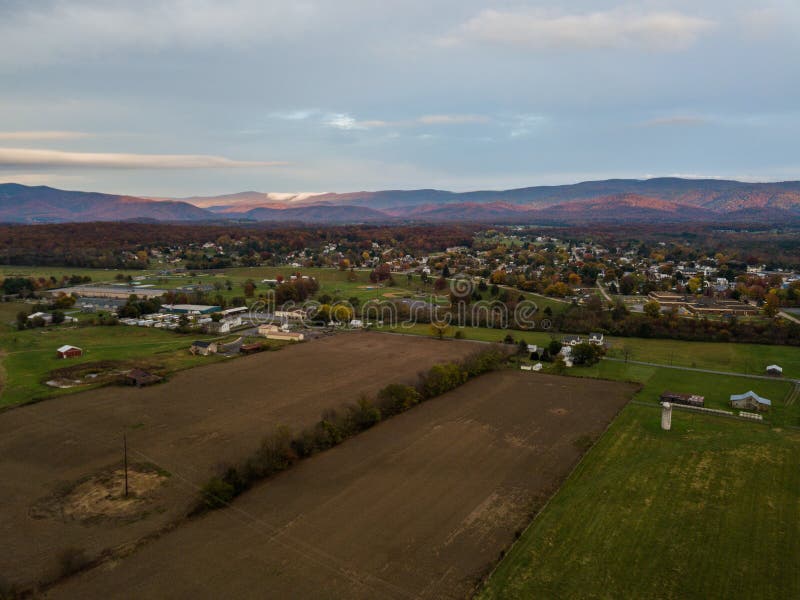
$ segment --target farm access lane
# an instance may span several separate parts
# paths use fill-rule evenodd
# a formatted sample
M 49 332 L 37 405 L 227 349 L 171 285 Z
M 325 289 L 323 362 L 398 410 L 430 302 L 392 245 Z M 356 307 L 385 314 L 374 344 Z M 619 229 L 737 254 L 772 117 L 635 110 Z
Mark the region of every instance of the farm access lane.
M 784 381 L 791 382 L 796 384 L 800 383 L 800 379 L 784 377 L 778 378 L 766 375 L 749 374 L 738 372 L 723 371 L 667 364 L 633 360 L 628 360 L 616 358 L 603 357 L 602 360 L 662 368 L 674 369 L 688 371 L 717 375 L 741 377 L 753 379 L 759 379 L 773 381 Z

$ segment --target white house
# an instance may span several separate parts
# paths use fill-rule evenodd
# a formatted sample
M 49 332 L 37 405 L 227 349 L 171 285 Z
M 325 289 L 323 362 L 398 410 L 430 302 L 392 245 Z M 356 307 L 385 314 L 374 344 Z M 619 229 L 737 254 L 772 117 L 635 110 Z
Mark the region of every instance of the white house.
M 590 344 L 599 345 L 603 345 L 604 341 L 604 333 L 590 333 L 588 341 Z
M 781 376 L 783 372 L 783 368 L 776 364 L 773 364 L 766 367 L 766 372 L 768 375 Z

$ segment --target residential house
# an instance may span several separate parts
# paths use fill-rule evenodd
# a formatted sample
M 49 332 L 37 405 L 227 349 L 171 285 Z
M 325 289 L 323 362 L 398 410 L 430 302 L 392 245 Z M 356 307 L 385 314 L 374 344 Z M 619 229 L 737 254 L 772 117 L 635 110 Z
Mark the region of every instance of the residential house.
M 562 338 L 562 345 L 567 346 L 576 346 L 582 342 L 581 336 L 571 335 L 567 335 Z
M 604 342 L 604 333 L 590 333 L 588 341 L 591 344 L 603 346 Z
M 199 355 L 206 356 L 216 353 L 218 348 L 217 343 L 213 341 L 207 341 L 199 340 L 193 342 L 190 348 L 190 352 L 195 355 Z

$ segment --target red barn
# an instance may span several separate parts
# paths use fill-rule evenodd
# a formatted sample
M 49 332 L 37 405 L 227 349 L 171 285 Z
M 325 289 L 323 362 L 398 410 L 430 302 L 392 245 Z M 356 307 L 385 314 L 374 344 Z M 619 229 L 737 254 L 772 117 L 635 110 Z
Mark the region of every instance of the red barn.
M 74 346 L 69 345 L 65 345 L 57 348 L 57 357 L 63 359 L 77 357 L 82 356 L 82 349 Z

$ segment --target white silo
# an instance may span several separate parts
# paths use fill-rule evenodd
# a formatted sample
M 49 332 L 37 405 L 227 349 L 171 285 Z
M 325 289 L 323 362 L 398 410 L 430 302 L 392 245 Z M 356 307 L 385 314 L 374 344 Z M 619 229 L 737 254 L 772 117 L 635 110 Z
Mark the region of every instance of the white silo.
M 662 407 L 661 426 L 663 430 L 671 430 L 671 420 L 672 408 L 670 402 L 663 402 Z

